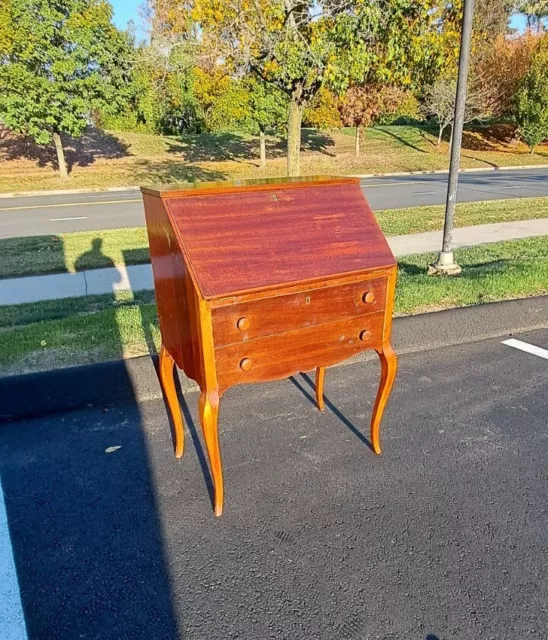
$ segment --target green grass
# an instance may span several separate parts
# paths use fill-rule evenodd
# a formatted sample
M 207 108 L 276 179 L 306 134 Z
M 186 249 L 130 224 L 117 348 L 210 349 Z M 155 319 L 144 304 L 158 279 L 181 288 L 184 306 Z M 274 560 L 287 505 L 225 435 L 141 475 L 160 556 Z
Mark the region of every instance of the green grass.
M 277 137 L 267 137 L 267 169 L 259 169 L 259 143 L 257 137 L 235 133 L 205 133 L 196 135 L 164 136 L 136 133 L 91 131 L 79 141 L 67 141 L 66 152 L 72 169 L 69 180 L 60 179 L 55 170 L 55 152 L 53 148 L 38 147 L 11 135 L 0 141 L 0 192 L 8 192 L 76 188 L 95 188 L 199 180 L 220 180 L 233 178 L 286 176 L 285 139 Z M 371 127 L 364 131 L 361 157 L 354 157 L 353 129 L 325 132 L 303 128 L 302 142 L 301 171 L 303 175 L 324 174 L 356 174 L 447 169 L 449 160 L 447 139 L 437 147 L 435 131 L 424 125 Z M 548 146 L 540 144 L 535 155 L 530 155 L 526 146 L 515 139 L 513 127 L 507 125 L 466 127 L 463 140 L 462 167 L 470 168 L 544 164 L 548 163 Z
M 141 264 L 150 261 L 146 228 L 123 229 L 61 234 L 54 236 L 44 236 L 0 239 L 0 278 L 12 277 L 61 272 L 70 272 L 119 265 Z M 548 197 L 503 200 L 458 204 L 454 226 L 459 227 L 498 222 L 548 218 Z M 444 206 L 427 206 L 383 211 L 375 213 L 385 235 L 400 235 L 441 229 L 443 225 Z
M 548 218 L 548 197 L 510 199 L 458 204 L 455 219 L 455 227 L 464 227 L 485 224 L 523 220 Z M 409 234 L 429 231 L 440 230 L 443 226 L 445 206 L 440 205 L 378 211 L 376 215 L 383 232 L 388 236 Z
M 69 233 L 55 235 L 0 239 L 0 278 L 60 272 L 72 272 L 96 268 L 111 267 L 116 265 L 144 263 L 150 261 L 146 228 L 135 228 Z
M 131 295 L 119 296 L 97 296 L 92 299 L 74 299 L 1 308 L 0 316 L 0 371 L 6 375 L 147 354 L 159 347 L 159 333 L 155 305 L 151 303 L 151 294 L 142 294 L 132 299 Z M 406 256 L 400 260 L 396 304 L 396 314 L 405 315 L 508 299 L 548 294 L 548 236 L 481 246 L 456 251 L 456 259 L 463 268 L 463 274 L 457 277 L 428 277 L 425 269 L 435 255 Z

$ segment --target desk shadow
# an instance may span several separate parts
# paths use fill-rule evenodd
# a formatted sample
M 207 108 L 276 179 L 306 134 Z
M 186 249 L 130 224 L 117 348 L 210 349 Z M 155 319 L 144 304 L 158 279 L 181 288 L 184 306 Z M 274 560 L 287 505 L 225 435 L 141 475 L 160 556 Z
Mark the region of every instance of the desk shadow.
M 185 398 L 182 392 L 178 374 L 175 377 L 177 393 L 180 401 L 181 409 L 183 415 L 184 425 L 192 440 L 204 479 L 210 500 L 212 509 L 214 509 L 214 487 L 213 482 L 204 448 L 199 437 L 197 429 Z M 166 411 L 167 413 L 167 404 Z
M 325 406 L 330 409 L 335 416 L 364 444 L 372 451 L 374 450 L 370 442 L 356 427 L 325 395 L 324 397 Z M 306 398 L 316 407 L 316 400 L 314 396 L 297 380 L 295 376 L 291 376 L 289 379 Z M 299 374 L 302 378 L 312 390 L 315 394 L 315 384 L 308 374 L 304 373 Z
M 76 638 L 107 640 L 122 638 L 175 640 L 182 637 L 173 608 L 171 582 L 158 507 L 156 484 L 149 453 L 148 440 L 137 403 L 110 408 L 92 408 L 28 420 L 0 429 L 0 473 L 29 640 L 72 640 Z
M 29 640 L 72 640 L 76 638 L 107 640 L 123 638 L 175 640 L 182 637 L 173 608 L 171 580 L 164 543 L 150 443 L 151 435 L 144 424 L 131 376 L 125 361 L 68 369 L 58 376 L 47 374 L 38 382 L 31 383 L 27 392 L 61 396 L 76 409 L 0 426 L 0 475 Z M 90 263 L 104 267 L 114 267 L 112 259 L 104 255 L 101 238 L 94 238 L 90 248 L 76 260 L 76 268 L 84 268 Z M 121 356 L 124 351 L 124 338 L 116 312 L 105 315 L 109 322 L 102 339 L 111 341 L 112 350 Z M 101 387 L 114 389 L 120 404 L 110 408 L 101 404 Z M 116 308 L 115 291 L 121 280 L 120 270 L 112 269 L 107 286 L 112 290 L 112 304 Z
M 183 416 L 185 431 L 189 433 L 196 452 L 213 509 L 214 501 L 213 483 L 204 449 L 201 443 L 197 428 L 181 388 L 178 370 L 175 366 L 176 373 L 174 378 Z M 145 311 L 140 305 L 139 308 L 141 326 L 150 357 L 152 358 L 159 385 L 161 389 L 157 356 L 158 346 L 156 337 L 159 331 L 159 324 L 155 307 L 152 313 L 149 308 Z M 137 250 L 125 250 L 123 254 L 125 263 L 133 264 L 133 259 Z M 173 425 L 165 397 L 164 404 L 170 427 L 173 446 L 174 444 L 174 432 Z M 131 271 L 127 271 L 131 289 L 135 291 L 137 284 L 132 281 Z M 188 443 L 184 443 L 186 448 Z

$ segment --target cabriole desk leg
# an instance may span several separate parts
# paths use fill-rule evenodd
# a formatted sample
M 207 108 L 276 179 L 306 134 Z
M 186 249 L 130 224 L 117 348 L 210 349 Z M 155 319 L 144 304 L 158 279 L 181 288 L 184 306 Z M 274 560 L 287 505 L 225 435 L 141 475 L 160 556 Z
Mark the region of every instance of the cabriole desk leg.
M 217 390 L 206 391 L 201 393 L 199 401 L 199 413 L 210 464 L 214 487 L 214 511 L 216 516 L 221 516 L 223 508 L 223 480 L 218 431 L 219 396 Z
M 316 370 L 315 382 L 316 390 L 316 396 L 317 406 L 320 411 L 324 411 L 324 391 L 325 371 L 325 367 L 317 367 Z
M 159 372 L 162 389 L 167 402 L 174 429 L 174 436 L 175 454 L 177 458 L 182 458 L 184 447 L 184 429 L 180 406 L 175 385 L 174 372 L 174 361 L 172 357 L 162 344 L 159 356 Z
M 371 443 L 375 453 L 380 455 L 381 451 L 379 437 L 380 425 L 385 408 L 392 388 L 396 373 L 397 367 L 397 359 L 394 350 L 390 344 L 386 344 L 378 353 L 381 364 L 381 379 L 373 411 L 370 430 Z

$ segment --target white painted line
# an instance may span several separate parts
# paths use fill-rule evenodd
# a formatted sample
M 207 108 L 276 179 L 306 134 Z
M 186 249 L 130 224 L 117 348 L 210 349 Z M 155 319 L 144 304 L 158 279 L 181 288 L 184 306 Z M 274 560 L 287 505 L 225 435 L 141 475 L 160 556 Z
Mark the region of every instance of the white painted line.
M 27 635 L 17 576 L 8 524 L 2 487 L 0 483 L 0 640 L 27 640 Z
M 55 221 L 74 220 L 83 220 L 87 219 L 87 216 L 80 216 L 78 217 L 66 217 L 50 219 L 50 221 Z
M 522 187 L 522 185 L 513 185 L 509 186 L 502 186 L 498 187 L 501 189 L 507 189 L 505 190 L 512 189 L 518 189 Z
M 414 196 L 429 195 L 433 195 L 437 192 L 433 191 L 426 191 L 424 192 L 418 192 L 410 194 L 410 195 Z
M 548 350 L 516 339 L 509 339 L 501 343 L 528 353 L 548 360 Z
M 70 203 L 47 204 L 27 206 L 21 206 L 5 208 L 0 208 L 0 212 L 19 210 L 36 209 L 57 208 L 64 207 L 85 206 L 89 206 L 107 204 L 118 204 L 134 202 L 142 202 L 141 197 L 136 199 L 112 200 L 91 201 Z

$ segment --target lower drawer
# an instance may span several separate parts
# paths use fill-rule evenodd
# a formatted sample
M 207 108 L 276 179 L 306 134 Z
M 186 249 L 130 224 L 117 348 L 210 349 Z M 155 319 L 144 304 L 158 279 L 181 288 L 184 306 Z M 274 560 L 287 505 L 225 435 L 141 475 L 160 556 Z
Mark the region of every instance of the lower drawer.
M 283 378 L 300 371 L 307 371 L 319 366 L 328 366 L 344 360 L 366 349 L 382 347 L 384 311 L 304 328 L 280 334 L 271 335 L 244 343 L 233 344 L 215 348 L 216 371 L 219 389 L 224 390 L 233 385 L 244 382 L 255 382 Z

